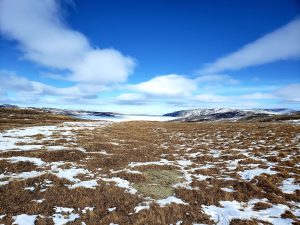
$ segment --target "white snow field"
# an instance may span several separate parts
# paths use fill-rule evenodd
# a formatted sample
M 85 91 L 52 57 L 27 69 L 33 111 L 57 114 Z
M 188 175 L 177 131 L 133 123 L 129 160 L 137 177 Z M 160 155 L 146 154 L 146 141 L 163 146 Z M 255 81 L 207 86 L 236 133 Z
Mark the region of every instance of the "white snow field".
M 91 120 L 104 120 L 113 122 L 117 122 L 134 121 L 168 121 L 176 119 L 177 118 L 172 117 L 157 115 L 133 115 L 127 114 L 129 115 L 123 114 L 125 115 L 117 115 L 113 117 L 104 117 L 85 115 L 87 116 L 83 115 L 78 116 L 79 118 Z

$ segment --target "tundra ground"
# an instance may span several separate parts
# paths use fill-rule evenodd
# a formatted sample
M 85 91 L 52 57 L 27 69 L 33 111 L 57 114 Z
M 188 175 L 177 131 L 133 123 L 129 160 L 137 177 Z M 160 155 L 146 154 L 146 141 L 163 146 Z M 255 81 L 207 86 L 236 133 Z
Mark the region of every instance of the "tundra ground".
M 236 123 L 232 122 L 200 123 L 156 122 L 127 122 L 115 123 L 102 121 L 92 122 L 77 121 L 60 123 L 56 121 L 46 126 L 36 122 L 25 126 L 5 125 L 0 134 L 0 224 L 149 224 L 300 224 L 300 157 L 299 153 L 300 125 L 279 123 Z

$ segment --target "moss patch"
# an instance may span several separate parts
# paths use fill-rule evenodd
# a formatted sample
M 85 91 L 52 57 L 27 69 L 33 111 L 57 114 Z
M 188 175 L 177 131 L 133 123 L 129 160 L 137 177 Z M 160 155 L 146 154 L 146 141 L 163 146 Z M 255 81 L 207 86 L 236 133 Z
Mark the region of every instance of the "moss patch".
M 143 170 L 143 174 L 145 177 L 145 181 L 143 182 L 135 183 L 133 186 L 141 193 L 147 196 L 149 196 L 155 198 L 165 198 L 170 196 L 174 194 L 174 190 L 173 185 L 180 182 L 183 178 L 182 179 L 182 175 L 179 171 L 175 170 L 163 170 L 153 169 Z

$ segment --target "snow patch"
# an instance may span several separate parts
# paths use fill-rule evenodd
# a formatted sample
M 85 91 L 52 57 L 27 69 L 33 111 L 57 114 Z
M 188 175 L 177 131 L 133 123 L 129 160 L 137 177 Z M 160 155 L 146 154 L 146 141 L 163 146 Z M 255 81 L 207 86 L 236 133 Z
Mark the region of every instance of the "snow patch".
M 137 190 L 134 188 L 130 186 L 130 182 L 124 179 L 117 177 L 114 177 L 110 178 L 100 178 L 104 181 L 109 182 L 115 182 L 118 187 L 126 189 L 127 192 L 133 194 L 137 193 Z
M 161 159 L 160 161 L 146 162 L 132 162 L 127 166 L 131 167 L 135 167 L 149 165 L 171 165 L 174 163 L 165 159 Z
M 74 178 L 80 174 L 90 174 L 90 172 L 88 170 L 80 168 L 73 167 L 69 169 L 66 169 L 58 168 L 57 165 L 53 165 L 51 169 L 52 169 L 52 173 L 58 177 L 62 179 L 66 179 L 72 182 L 81 182 L 78 178 Z
M 84 212 L 84 214 L 88 212 L 86 211 L 92 211 L 96 208 L 94 207 L 85 207 L 82 211 L 83 214 Z
M 184 167 L 189 166 L 190 166 L 194 163 L 190 160 L 177 160 L 177 164 L 179 164 L 179 165 Z
M 145 202 L 141 203 L 137 206 L 134 208 L 134 212 L 137 213 L 143 210 L 151 208 L 150 207 L 150 205 L 151 201 L 149 202 Z
M 28 127 L 20 129 L 13 129 L 0 133 L 0 141 L 1 149 L 0 151 L 15 150 L 23 150 L 27 151 L 28 150 L 39 149 L 43 147 L 43 145 L 18 145 L 18 143 L 23 143 L 27 144 L 37 140 L 33 137 L 36 135 L 42 135 L 46 137 L 47 137 L 51 136 L 53 131 L 56 127 L 57 126 L 36 126 L 34 127 Z
M 112 212 L 116 210 L 116 207 L 113 207 L 106 209 L 110 212 Z
M 73 213 L 74 209 L 72 208 L 59 207 L 55 207 L 55 212 L 56 212 L 52 217 L 54 224 L 55 225 L 63 225 L 69 222 L 73 222 L 74 221 L 78 218 L 79 218 L 79 214 L 77 214 Z
M 5 160 L 13 162 L 11 163 L 22 162 L 30 162 L 36 165 L 37 166 L 42 166 L 46 163 L 39 158 L 29 157 L 13 156 L 15 157 L 5 158 L 0 158 L 0 160 Z
M 237 173 L 243 178 L 241 179 L 247 180 L 251 180 L 256 176 L 258 176 L 265 173 L 265 174 L 269 174 L 272 175 L 277 173 L 276 171 L 272 171 L 270 167 L 266 169 L 264 169 L 260 168 L 247 170 L 240 172 Z
M 223 189 L 223 191 L 231 193 L 231 192 L 235 192 L 235 190 L 230 188 L 228 188 L 224 187 L 226 188 L 221 188 L 222 191 Z
M 19 173 L 15 174 L 17 173 L 0 174 L 0 180 L 6 178 L 10 178 L 8 179 L 10 180 L 5 182 L 9 182 L 15 179 L 19 179 L 21 180 L 37 177 L 42 175 L 46 173 L 45 172 L 31 171 L 29 172 L 23 172 Z
M 164 199 L 162 199 L 155 201 L 162 207 L 163 207 L 172 203 L 178 204 L 182 204 L 187 205 L 187 203 L 186 203 L 180 199 L 174 196 L 171 196 Z
M 264 221 L 269 222 L 273 224 L 283 225 L 287 225 L 292 224 L 293 220 L 281 218 L 281 214 L 283 214 L 286 210 L 290 210 L 288 206 L 282 204 L 274 205 L 270 208 L 258 211 L 253 211 L 253 207 L 255 203 L 262 201 L 263 200 L 255 199 L 250 201 L 246 204 L 241 202 L 233 201 L 221 201 L 219 202 L 222 207 L 218 207 L 214 205 L 208 206 L 202 206 L 203 211 L 210 216 L 213 221 L 218 225 L 229 225 L 231 220 L 233 219 L 250 220 L 255 219 Z
M 289 194 L 293 194 L 296 190 L 300 190 L 300 185 L 293 184 L 295 180 L 294 178 L 289 178 L 287 179 L 282 182 L 282 186 L 280 186 L 280 187 L 282 191 L 283 192 Z
M 22 215 L 14 216 L 13 217 L 14 220 L 13 224 L 22 225 L 34 225 L 35 223 L 35 222 L 37 215 L 33 215 L 21 214 Z
M 88 181 L 83 181 L 76 183 L 72 185 L 68 185 L 69 188 L 72 189 L 80 187 L 95 189 L 97 185 L 98 185 L 97 180 L 86 180 Z

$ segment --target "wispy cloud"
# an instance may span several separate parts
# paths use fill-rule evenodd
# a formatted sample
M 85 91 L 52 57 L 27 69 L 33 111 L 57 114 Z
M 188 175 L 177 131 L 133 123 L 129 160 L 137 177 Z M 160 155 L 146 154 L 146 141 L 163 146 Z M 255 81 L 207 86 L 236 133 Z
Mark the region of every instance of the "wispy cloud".
M 269 93 L 266 93 L 257 92 L 253 93 L 247 94 L 240 96 L 241 99 L 252 100 L 270 99 L 274 99 L 276 98 L 273 94 Z
M 67 79 L 74 81 L 92 83 L 99 83 L 124 82 L 135 67 L 135 62 L 131 57 L 125 56 L 117 50 L 111 49 L 103 49 L 92 47 L 88 40 L 83 34 L 68 27 L 62 19 L 62 16 L 59 1 L 53 0 L 28 0 L 24 1 L 14 0 L 0 0 L 0 31 L 7 37 L 18 42 L 21 50 L 25 58 L 46 67 L 70 71 Z
M 209 90 L 203 89 L 203 85 L 210 84 L 210 80 L 202 78 L 202 82 L 196 82 L 197 79 L 190 79 L 181 75 L 167 75 L 159 76 L 144 82 L 133 85 L 119 87 L 118 90 L 123 92 L 119 96 L 102 99 L 98 97 L 99 91 L 111 91 L 104 86 L 97 84 L 77 84 L 67 87 L 57 87 L 39 82 L 30 80 L 13 72 L 4 70 L 0 70 L 0 103 L 23 104 L 29 105 L 38 104 L 51 104 L 58 105 L 62 104 L 85 105 L 100 105 L 108 110 L 108 106 L 112 107 L 116 106 L 133 107 L 147 106 L 148 108 L 155 107 L 159 105 L 165 105 L 165 111 L 170 107 L 176 107 L 176 110 L 184 108 L 229 107 L 237 108 L 258 107 L 264 107 L 265 101 L 271 101 L 279 107 L 286 103 L 300 104 L 300 96 L 298 92 L 300 88 L 300 84 L 297 83 L 275 88 L 262 92 L 250 89 L 243 95 L 236 93 L 232 95 L 225 94 L 217 94 L 220 90 Z M 118 112 L 121 109 L 115 108 Z M 223 82 L 221 78 L 219 82 Z
M 274 93 L 274 95 L 281 99 L 282 101 L 287 102 L 294 102 L 299 104 L 300 102 L 300 83 L 294 83 L 296 84 L 291 84 L 278 89 Z
M 202 73 L 216 73 L 221 72 L 227 70 L 236 70 L 252 66 L 260 65 L 277 61 L 281 60 L 294 59 L 300 59 L 300 46 L 299 42 L 300 38 L 300 18 L 297 18 L 284 26 L 272 32 L 267 34 L 253 42 L 246 45 L 237 51 L 225 56 L 218 59 L 214 62 L 208 65 L 199 71 Z
M 228 102 L 227 103 L 232 101 L 232 99 L 230 97 L 226 96 L 211 94 L 201 94 L 194 96 L 193 99 L 194 100 L 197 102 L 203 103 L 201 102 L 210 103 L 224 103 Z
M 141 105 L 146 104 L 147 100 L 146 96 L 142 95 L 144 94 L 134 93 L 124 93 L 122 94 L 121 94 L 117 97 L 115 102 L 116 104 L 127 105 Z
M 84 85 L 76 85 L 68 87 L 59 88 L 39 82 L 29 80 L 22 76 L 18 75 L 13 72 L 4 70 L 0 70 L 0 88 L 4 93 L 11 91 L 16 93 L 22 96 L 30 96 L 33 98 L 38 98 L 46 96 L 59 96 L 66 99 L 70 98 L 85 99 L 97 99 L 97 92 L 101 91 L 101 86 L 95 86 L 89 85 L 88 87 Z
M 195 81 L 200 82 L 198 83 L 203 83 L 208 84 L 206 83 L 220 84 L 218 83 L 227 84 L 236 84 L 240 83 L 240 81 L 236 79 L 234 79 L 230 76 L 225 74 L 205 74 L 207 75 L 202 75 L 196 78 Z

